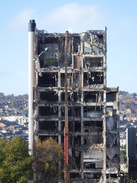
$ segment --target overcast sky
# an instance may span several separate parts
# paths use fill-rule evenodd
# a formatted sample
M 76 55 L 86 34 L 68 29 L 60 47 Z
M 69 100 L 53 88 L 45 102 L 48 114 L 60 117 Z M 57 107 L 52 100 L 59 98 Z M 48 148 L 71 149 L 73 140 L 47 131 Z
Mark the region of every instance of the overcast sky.
M 80 0 L 76 1 L 70 0 L 71 1 L 62 0 L 58 1 L 52 0 L 53 1 L 41 0 L 42 1 L 34 0 L 22 0 L 24 1 L 14 0 L 10 1 L 0 0 L 0 20 L 1 26 L 0 33 L 0 64 L 0 92 L 3 92 L 5 95 L 10 94 L 16 95 L 28 93 L 28 23 L 30 19 L 35 19 L 37 28 L 39 30 L 43 29 L 49 32 L 59 32 L 63 33 L 67 30 L 73 33 L 91 30 L 105 30 L 105 26 L 107 26 L 107 87 L 115 87 L 119 86 L 120 90 L 124 90 L 130 92 L 130 93 L 137 92 L 137 16 L 137 0 L 119 0 Z

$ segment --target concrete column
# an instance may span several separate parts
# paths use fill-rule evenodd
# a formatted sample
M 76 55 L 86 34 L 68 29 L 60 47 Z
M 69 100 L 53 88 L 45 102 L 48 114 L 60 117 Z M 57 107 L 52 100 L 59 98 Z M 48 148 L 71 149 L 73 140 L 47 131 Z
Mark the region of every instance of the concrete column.
M 81 93 L 81 104 L 82 102 L 81 109 L 81 146 L 83 146 L 84 142 L 84 138 L 83 134 L 84 132 L 83 127 L 84 129 L 84 124 L 83 117 L 84 113 L 83 100 L 83 90 Z M 83 148 L 81 148 L 81 170 L 82 170 L 81 174 L 81 178 L 84 179 L 84 175 L 83 168 L 84 170 L 83 156 Z
M 82 147 L 84 143 L 83 131 L 84 133 L 83 129 L 84 125 L 83 123 L 84 123 L 83 119 L 83 115 L 84 111 L 83 112 L 84 108 L 83 103 L 84 102 L 83 89 L 83 81 L 84 83 L 83 78 L 83 46 L 84 44 L 82 40 L 81 42 L 81 143 Z M 83 155 L 83 148 L 81 148 L 81 170 L 82 170 L 81 174 L 81 178 L 84 179 L 84 174 L 83 169 L 84 171 Z
M 104 85 L 107 86 L 107 73 L 105 68 L 104 73 Z M 103 67 L 106 68 L 106 57 L 104 55 L 103 60 Z
M 29 70 L 29 145 L 30 153 L 32 156 L 33 152 L 33 90 L 34 74 L 34 52 L 35 36 L 35 29 L 36 25 L 34 20 L 30 20 L 29 24 L 28 37 L 28 54 Z
M 58 105 L 58 118 L 62 117 L 61 116 L 61 107 L 62 106 Z M 58 103 L 62 102 L 61 101 L 61 91 L 59 91 L 58 94 Z M 58 123 L 58 129 L 60 133 L 61 131 L 61 122 L 59 118 Z M 58 143 L 62 144 L 61 143 L 61 132 L 58 136 Z
M 36 103 L 37 101 L 38 99 L 39 101 L 38 93 L 37 89 L 36 91 L 35 89 L 35 96 L 34 96 Z M 37 117 L 39 114 L 39 106 L 37 104 L 35 108 L 36 109 L 35 114 Z M 39 121 L 36 121 L 36 132 L 38 132 L 39 128 Z M 38 75 L 38 74 L 37 73 L 37 75 Z
M 106 89 L 104 92 L 104 107 L 103 111 L 104 115 L 103 120 L 103 143 L 104 147 L 103 154 L 103 180 L 104 182 L 102 183 L 106 183 Z

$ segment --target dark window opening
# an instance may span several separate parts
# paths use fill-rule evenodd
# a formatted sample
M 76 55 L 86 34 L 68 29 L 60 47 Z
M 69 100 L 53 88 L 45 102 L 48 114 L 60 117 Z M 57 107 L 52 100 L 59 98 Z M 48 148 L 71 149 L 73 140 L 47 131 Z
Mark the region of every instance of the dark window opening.
M 75 102 L 81 101 L 81 92 L 79 91 L 77 92 L 73 92 L 74 99 L 74 103 Z
M 84 139 L 84 145 L 88 144 L 87 143 L 87 139 Z
M 41 78 L 39 75 L 38 80 L 38 82 L 40 87 L 57 87 L 58 76 L 57 73 L 43 73 Z
M 61 122 L 61 130 L 63 133 L 64 130 L 65 122 L 63 122 L 65 121 Z
M 80 177 L 79 173 L 70 173 L 70 179 L 77 178 L 79 178 Z
M 79 107 L 68 107 L 68 116 L 75 117 L 80 117 L 81 115 L 81 108 Z M 65 114 L 65 109 L 63 106 L 61 109 L 61 116 L 64 116 Z
M 103 143 L 103 139 L 101 134 L 100 136 L 97 132 L 97 135 L 87 135 L 84 139 L 84 145 L 92 146 L 94 144 L 102 144 Z M 93 132 L 95 132 L 94 130 Z
M 91 106 L 89 107 L 84 107 L 84 117 L 101 117 L 102 116 L 103 108 L 102 106 Z
M 59 48 L 59 43 L 58 45 L 59 41 L 58 38 L 52 37 L 48 38 L 50 37 L 47 38 L 43 37 L 40 41 L 39 39 L 38 52 L 40 63 L 40 67 L 43 68 L 52 66 L 57 67 L 58 65 L 58 60 L 56 56 L 56 53 L 59 53 L 60 55 Z M 45 48 L 47 48 L 49 49 L 45 51 Z
M 80 51 L 80 37 L 74 37 L 73 44 L 74 53 L 78 53 L 76 52 Z
M 107 93 L 106 96 L 106 102 L 112 102 L 116 101 L 116 93 Z
M 71 166 L 72 170 L 74 167 L 74 169 L 78 168 L 79 169 L 81 165 L 81 151 L 80 153 L 79 149 L 75 148 L 77 149 L 74 148 L 72 151 L 72 159 L 71 156 L 69 160 L 72 167 Z
M 72 102 L 76 102 L 81 101 L 81 95 L 80 91 L 76 92 L 70 92 L 72 93 L 68 92 L 68 101 Z M 61 101 L 65 101 L 65 94 L 66 93 L 62 92 L 61 97 Z
M 56 121 L 40 121 L 39 124 L 39 130 L 44 130 L 48 131 L 53 130 L 58 130 L 58 122 Z
M 80 122 L 72 121 L 68 123 L 69 127 L 69 132 L 75 132 L 73 133 L 77 132 L 81 132 L 81 123 Z M 65 122 L 62 122 L 61 125 L 61 130 L 63 133 L 64 130 Z
M 86 133 L 95 132 L 99 132 L 98 133 L 103 131 L 103 128 L 90 126 L 91 127 L 84 127 L 85 134 Z
M 58 94 L 57 96 L 56 92 L 40 92 L 40 96 L 39 94 L 40 98 L 40 100 L 44 100 L 49 102 L 54 101 L 58 101 Z
M 74 144 L 79 145 L 81 145 L 81 136 L 75 136 L 74 140 Z
M 100 179 L 101 175 L 101 173 L 92 174 L 90 173 L 84 173 L 84 178 L 87 179 Z
M 103 35 L 97 35 L 99 39 L 99 44 L 103 44 Z
M 67 74 L 67 80 L 68 88 L 72 86 L 71 77 L 72 79 L 72 74 L 68 73 Z M 65 81 L 65 74 L 63 73 L 61 73 L 61 87 L 64 87 Z
M 58 107 L 56 106 L 47 107 L 43 106 L 40 106 L 39 109 L 39 115 L 44 116 L 52 116 L 50 115 L 54 116 L 53 115 L 57 116 L 58 114 Z
M 64 103 L 65 99 L 65 93 L 63 91 L 61 94 L 61 101 L 63 101 Z M 68 95 L 67 101 L 71 101 L 71 97 L 69 91 L 68 93 L 67 97 Z
M 81 123 L 79 122 L 75 122 L 75 131 L 80 132 L 81 132 Z
M 52 36 L 50 37 L 40 37 L 39 39 L 39 43 L 42 44 L 52 44 L 56 43 L 57 45 L 58 41 L 58 37 L 57 39 L 54 35 L 54 37 Z M 48 35 L 47 34 L 47 36 L 48 36 Z
M 69 132 L 72 132 L 73 128 L 73 126 L 72 122 L 68 122 Z M 61 129 L 62 133 L 64 133 L 65 121 L 61 122 Z
M 94 102 L 101 103 L 99 102 L 103 101 L 103 93 L 97 92 L 84 92 L 84 101 L 87 102 Z
M 84 66 L 85 68 L 94 67 L 102 67 L 103 65 L 103 57 L 86 57 L 84 61 Z
M 104 76 L 103 77 L 103 72 L 92 72 L 90 73 L 89 71 L 88 73 L 84 73 L 84 86 L 87 86 L 93 84 L 103 84 L 103 80 Z
M 95 163 L 84 163 L 84 168 L 90 169 L 95 168 Z

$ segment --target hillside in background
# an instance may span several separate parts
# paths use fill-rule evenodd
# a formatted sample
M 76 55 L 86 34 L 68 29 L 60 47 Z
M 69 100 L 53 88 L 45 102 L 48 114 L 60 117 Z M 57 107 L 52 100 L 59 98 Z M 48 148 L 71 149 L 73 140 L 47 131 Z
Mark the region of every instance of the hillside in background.
M 8 95 L 4 95 L 4 93 L 0 93 L 0 102 L 4 101 L 8 101 L 19 100 L 28 100 L 28 94 L 21 95 L 15 96 L 14 94 Z

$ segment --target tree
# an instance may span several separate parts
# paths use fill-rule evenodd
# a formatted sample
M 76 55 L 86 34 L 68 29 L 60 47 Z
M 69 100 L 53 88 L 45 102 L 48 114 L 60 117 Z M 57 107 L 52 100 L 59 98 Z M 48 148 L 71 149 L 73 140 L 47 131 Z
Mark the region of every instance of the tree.
M 134 102 L 133 101 L 129 101 L 125 104 L 125 108 L 129 108 L 134 105 Z
M 5 139 L 0 140 L 0 181 L 4 183 L 26 183 L 28 178 L 29 178 L 33 161 L 32 157 L 29 156 L 27 142 L 21 139 L 20 137 L 16 136 L 11 140 L 9 141 Z
M 126 156 L 126 143 L 122 148 L 120 152 L 120 154 L 125 154 Z
M 132 92 L 132 96 L 135 97 L 137 96 L 137 93 L 134 92 L 133 94 Z
M 57 179 L 58 175 L 58 168 L 59 162 L 63 160 L 63 152 L 60 144 L 58 144 L 55 140 L 50 137 L 50 138 L 42 142 L 39 140 L 35 143 L 34 148 L 34 152 L 35 154 L 34 159 L 36 175 L 36 182 L 38 183 L 43 181 L 43 180 L 48 183 L 53 181 L 51 180 L 55 179 L 53 180 Z
M 17 105 L 15 103 L 11 103 L 10 106 L 10 108 L 17 108 Z
M 119 91 L 119 95 L 125 95 L 130 94 L 126 91 Z

